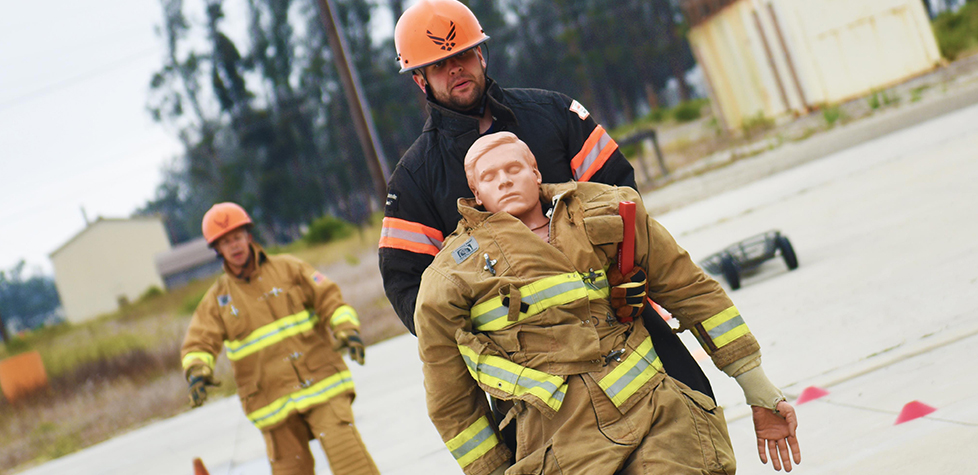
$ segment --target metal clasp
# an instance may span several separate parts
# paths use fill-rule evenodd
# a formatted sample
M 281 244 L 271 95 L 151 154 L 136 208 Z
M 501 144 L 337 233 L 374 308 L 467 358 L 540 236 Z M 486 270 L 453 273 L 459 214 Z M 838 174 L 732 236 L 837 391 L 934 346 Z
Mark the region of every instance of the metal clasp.
M 604 356 L 604 366 L 609 365 L 612 360 L 621 363 L 621 356 L 625 354 L 625 350 L 623 347 L 622 349 L 618 349 L 611 352 L 608 355 Z
M 498 261 L 494 259 L 490 259 L 487 253 L 484 253 L 484 257 L 486 265 L 484 266 L 484 270 L 489 271 L 494 277 L 496 274 L 496 270 L 495 272 L 494 266 Z
M 599 290 L 596 284 L 596 280 L 602 273 L 596 273 L 592 267 L 587 275 L 582 274 L 582 279 L 584 283 L 590 287 L 595 290 Z

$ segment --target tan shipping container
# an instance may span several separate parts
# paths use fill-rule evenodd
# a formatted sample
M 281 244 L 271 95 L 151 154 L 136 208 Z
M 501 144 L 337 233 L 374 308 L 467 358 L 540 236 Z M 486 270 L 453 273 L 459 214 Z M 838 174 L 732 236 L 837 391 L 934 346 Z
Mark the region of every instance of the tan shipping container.
M 710 84 L 710 94 L 723 123 L 729 129 L 739 129 L 746 119 L 760 115 L 771 118 L 840 102 L 864 95 L 931 70 L 940 64 L 940 54 L 923 4 L 918 0 L 686 0 L 682 6 L 692 26 L 689 35 L 691 47 Z

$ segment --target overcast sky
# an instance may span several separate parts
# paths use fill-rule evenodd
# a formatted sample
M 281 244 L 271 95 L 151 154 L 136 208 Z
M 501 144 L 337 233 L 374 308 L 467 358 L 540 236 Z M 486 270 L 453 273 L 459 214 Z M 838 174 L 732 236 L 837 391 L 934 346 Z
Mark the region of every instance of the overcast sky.
M 177 154 L 180 148 L 172 133 L 152 122 L 145 110 L 150 75 L 159 67 L 165 48 L 153 29 L 161 23 L 161 9 L 156 0 L 52 0 L 41 2 L 2 1 L 4 14 L 0 16 L 0 213 L 0 269 L 6 269 L 25 258 L 29 268 L 40 267 L 47 273 L 52 269 L 47 255 L 85 227 L 82 206 L 90 217 L 125 217 L 151 197 L 161 177 L 160 166 Z
M 30 1 L 0 0 L 4 13 L 0 17 L 0 269 L 8 269 L 24 258 L 30 268 L 52 273 L 48 255 L 84 228 L 83 207 L 90 221 L 102 217 L 126 217 L 152 197 L 161 177 L 160 169 L 182 150 L 173 131 L 153 122 L 145 111 L 149 79 L 162 63 L 165 45 L 155 32 L 162 23 L 162 12 L 158 0 L 89 0 L 82 2 L 67 0 Z M 201 1 L 186 1 L 185 9 L 201 10 L 194 16 L 203 19 Z M 235 9 L 235 2 L 229 0 L 227 8 Z M 378 23 L 389 24 L 388 16 Z

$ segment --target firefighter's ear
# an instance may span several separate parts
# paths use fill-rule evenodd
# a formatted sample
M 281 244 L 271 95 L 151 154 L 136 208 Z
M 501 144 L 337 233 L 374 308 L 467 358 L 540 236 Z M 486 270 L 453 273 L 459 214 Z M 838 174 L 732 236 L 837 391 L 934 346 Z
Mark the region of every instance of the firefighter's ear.
M 423 75 L 419 74 L 416 72 L 412 74 L 412 78 L 418 86 L 423 93 L 426 93 L 426 82 Z

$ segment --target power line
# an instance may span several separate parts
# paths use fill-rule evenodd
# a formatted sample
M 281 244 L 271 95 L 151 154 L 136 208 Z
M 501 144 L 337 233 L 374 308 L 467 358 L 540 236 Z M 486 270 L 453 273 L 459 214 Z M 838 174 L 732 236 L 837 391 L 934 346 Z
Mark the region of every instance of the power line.
M 73 85 L 121 68 L 153 51 L 157 51 L 162 47 L 159 45 L 154 45 L 153 47 L 144 49 L 115 61 L 111 62 L 89 71 L 54 83 L 15 97 L 6 101 L 0 103 L 0 112 L 26 102 L 38 99 L 59 90 L 69 87 Z

